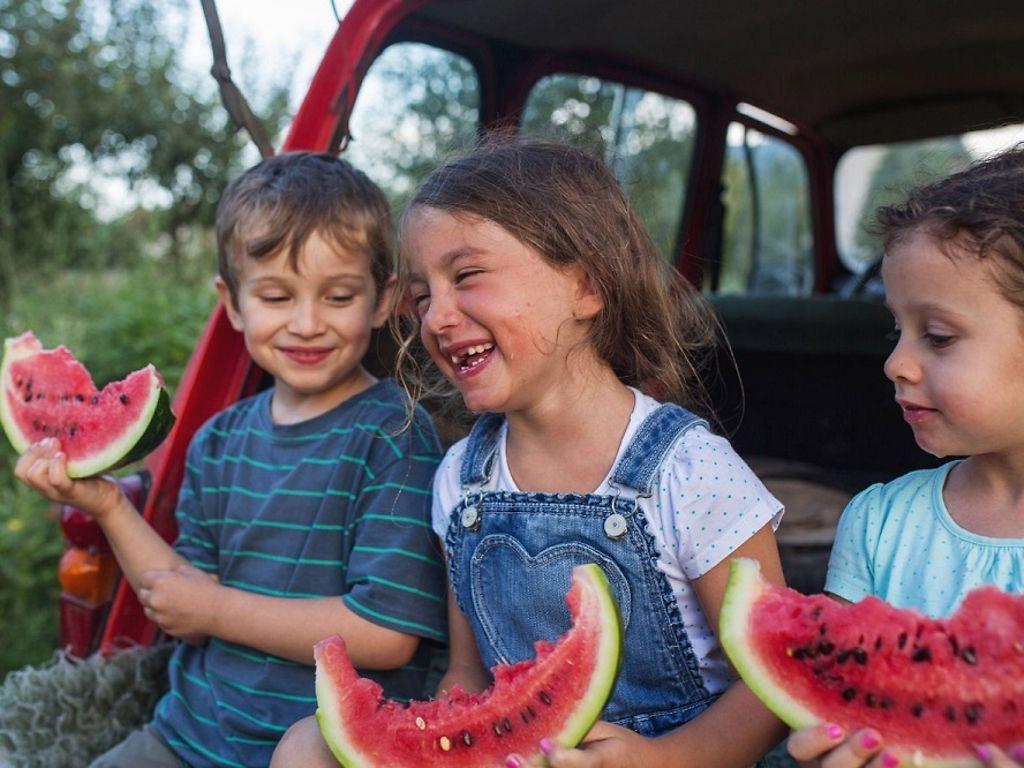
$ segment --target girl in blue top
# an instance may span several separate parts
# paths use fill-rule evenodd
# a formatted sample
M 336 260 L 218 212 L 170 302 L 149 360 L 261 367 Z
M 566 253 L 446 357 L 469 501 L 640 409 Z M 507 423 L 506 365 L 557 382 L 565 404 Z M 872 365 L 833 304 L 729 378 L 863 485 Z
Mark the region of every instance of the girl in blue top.
M 938 457 L 965 457 L 868 488 L 852 500 L 840 520 L 825 588 L 839 600 L 852 602 L 873 594 L 896 606 L 915 608 L 936 617 L 951 613 L 970 590 L 989 583 L 1011 592 L 1024 592 L 1024 149 L 1016 148 L 912 193 L 904 205 L 879 210 L 879 221 L 886 237 L 882 272 L 887 304 L 894 316 L 898 341 L 883 369 L 895 386 L 895 399 L 921 448 Z M 833 723 L 793 733 L 789 752 L 802 761 L 820 758 L 830 768 L 867 765 L 894 768 L 899 762 L 884 749 L 884 735 L 870 729 L 849 735 Z M 1024 723 L 1021 744 L 1009 757 L 991 745 L 977 745 L 980 760 L 993 766 L 1018 766 L 1024 759 Z

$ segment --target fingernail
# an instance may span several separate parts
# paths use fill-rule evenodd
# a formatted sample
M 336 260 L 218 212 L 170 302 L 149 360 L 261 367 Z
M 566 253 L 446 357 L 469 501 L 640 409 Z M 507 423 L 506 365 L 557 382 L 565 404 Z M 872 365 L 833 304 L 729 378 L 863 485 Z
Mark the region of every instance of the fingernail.
M 882 765 L 886 768 L 896 768 L 900 763 L 900 759 L 891 753 L 885 752 L 882 756 Z
M 545 756 L 550 755 L 554 748 L 553 742 L 548 738 L 542 738 L 539 743 L 539 747 L 541 751 Z
M 992 755 L 991 750 L 987 747 L 983 745 L 974 745 L 975 752 L 981 760 L 987 762 L 991 759 Z
M 827 726 L 826 730 L 826 734 L 829 739 L 834 741 L 840 739 L 843 735 L 843 730 L 840 725 L 833 723 Z
M 862 746 L 867 749 L 874 749 L 879 746 L 880 742 L 877 736 L 873 733 L 869 733 L 862 734 L 861 741 Z
M 520 768 L 521 764 L 519 760 L 515 757 L 510 756 L 506 758 L 505 765 L 506 763 L 507 768 Z
M 1010 751 L 1011 756 L 1018 761 L 1024 761 L 1024 745 L 1018 745 L 1013 747 Z

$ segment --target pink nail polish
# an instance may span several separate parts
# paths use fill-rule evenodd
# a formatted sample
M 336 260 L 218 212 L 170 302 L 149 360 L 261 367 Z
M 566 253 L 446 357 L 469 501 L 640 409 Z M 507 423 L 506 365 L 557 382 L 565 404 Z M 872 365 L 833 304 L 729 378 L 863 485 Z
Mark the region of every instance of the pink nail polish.
M 896 756 L 887 752 L 882 754 L 882 763 L 885 768 L 895 768 L 899 765 L 900 761 Z
M 1024 745 L 1018 745 L 1013 747 L 1010 751 L 1011 756 L 1018 761 L 1024 761 Z
M 843 735 L 843 728 L 837 724 L 832 723 L 827 726 L 826 730 L 826 734 L 829 739 L 834 741 L 840 739 Z
M 987 747 L 983 745 L 975 745 L 974 748 L 976 753 L 981 760 L 987 762 L 992 758 L 992 754 L 991 750 Z
M 517 758 L 510 756 L 505 761 L 507 768 L 520 768 L 521 764 Z
M 874 749 L 879 746 L 880 742 L 877 736 L 873 733 L 869 732 L 862 735 L 861 740 L 861 745 L 866 749 Z
M 550 739 L 545 737 L 541 739 L 539 743 L 539 747 L 541 751 L 545 756 L 550 755 L 554 748 L 554 744 Z

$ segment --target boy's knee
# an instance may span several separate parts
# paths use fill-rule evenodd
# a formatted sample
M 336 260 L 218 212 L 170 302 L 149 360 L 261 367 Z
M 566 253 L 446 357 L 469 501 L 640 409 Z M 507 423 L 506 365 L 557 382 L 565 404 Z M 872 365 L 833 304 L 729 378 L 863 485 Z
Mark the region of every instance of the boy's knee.
M 270 768 L 337 768 L 337 764 L 322 738 L 315 718 L 311 716 L 297 722 L 289 728 L 279 742 L 271 760 Z

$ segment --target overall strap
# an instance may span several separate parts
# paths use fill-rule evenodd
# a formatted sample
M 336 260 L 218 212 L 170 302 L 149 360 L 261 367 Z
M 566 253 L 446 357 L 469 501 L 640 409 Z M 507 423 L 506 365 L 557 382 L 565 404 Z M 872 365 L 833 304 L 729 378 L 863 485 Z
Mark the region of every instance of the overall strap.
M 708 426 L 707 422 L 682 407 L 672 404 L 663 404 L 645 418 L 627 448 L 625 453 L 615 467 L 611 479 L 612 485 L 635 490 L 639 496 L 645 497 L 651 494 L 657 473 L 669 450 L 683 433 L 696 426 Z
M 467 439 L 467 445 L 460 470 L 460 482 L 463 488 L 483 484 L 488 478 L 498 445 L 498 437 L 504 419 L 503 415 L 496 413 L 486 413 L 477 419 Z

